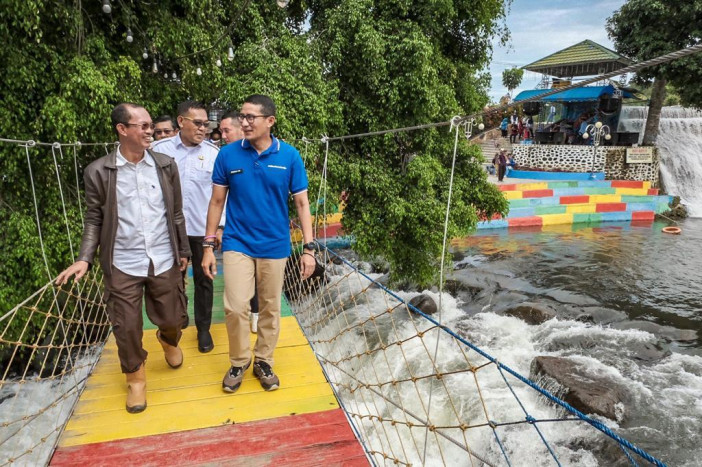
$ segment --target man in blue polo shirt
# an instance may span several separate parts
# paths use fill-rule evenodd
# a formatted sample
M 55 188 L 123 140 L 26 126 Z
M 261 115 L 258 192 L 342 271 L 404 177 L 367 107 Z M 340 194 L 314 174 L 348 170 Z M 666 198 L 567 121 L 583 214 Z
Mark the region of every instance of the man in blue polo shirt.
M 314 248 L 311 217 L 307 193 L 308 181 L 304 165 L 297 149 L 273 136 L 270 131 L 276 120 L 276 108 L 269 96 L 253 95 L 246 99 L 238 116 L 244 136 L 241 141 L 222 148 L 216 160 L 212 176 L 213 188 L 208 210 L 202 267 L 208 277 L 213 277 L 216 271 L 213 239 L 226 200 L 226 223 L 222 240 L 224 271 L 224 305 L 229 342 L 229 356 L 231 367 L 225 374 L 222 385 L 224 391 L 233 393 L 240 387 L 244 373 L 251 364 L 248 322 L 248 304 L 253 295 L 256 282 L 259 299 L 259 313 L 258 332 L 254 350 L 253 371 L 266 391 L 276 390 L 281 383 L 273 371 L 273 352 L 278 340 L 280 325 L 281 301 L 285 264 L 291 252 L 289 226 L 288 197 L 292 194 L 303 233 L 304 249 L 300 259 L 300 270 L 303 279 L 311 276 L 315 268 Z

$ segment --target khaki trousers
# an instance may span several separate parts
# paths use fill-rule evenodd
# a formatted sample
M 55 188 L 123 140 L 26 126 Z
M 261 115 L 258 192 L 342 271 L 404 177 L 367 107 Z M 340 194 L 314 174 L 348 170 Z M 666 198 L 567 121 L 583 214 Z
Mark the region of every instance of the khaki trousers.
M 111 323 L 117 346 L 122 373 L 135 372 L 146 359 L 147 352 L 142 345 L 143 330 L 142 301 L 146 296 L 146 313 L 150 321 L 158 327 L 164 341 L 176 347 L 180 339 L 185 307 L 185 297 L 181 275 L 177 266 L 155 277 L 153 270 L 153 264 L 150 264 L 148 277 L 139 277 L 128 275 L 113 267 L 112 274 L 105 273 L 104 277 L 106 309 Z
M 258 294 L 259 314 L 257 338 L 254 349 L 254 359 L 264 361 L 273 367 L 273 353 L 278 341 L 280 329 L 281 300 L 285 266 L 287 258 L 277 259 L 260 259 L 250 257 L 238 252 L 226 251 L 223 255 L 224 277 L 225 286 L 224 293 L 224 309 L 229 342 L 229 357 L 231 365 L 239 367 L 247 365 L 251 359 L 249 327 L 249 303 L 257 289 Z

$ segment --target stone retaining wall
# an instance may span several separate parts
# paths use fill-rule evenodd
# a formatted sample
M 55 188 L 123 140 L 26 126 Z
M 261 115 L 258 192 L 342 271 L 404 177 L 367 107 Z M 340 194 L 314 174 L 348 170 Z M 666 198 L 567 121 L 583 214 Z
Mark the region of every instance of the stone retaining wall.
M 659 187 L 659 158 L 657 149 L 654 149 L 653 164 L 629 164 L 625 163 L 626 155 L 626 147 L 600 146 L 595 153 L 593 146 L 567 145 L 516 145 L 512 148 L 515 161 L 519 168 L 551 171 L 574 172 L 605 172 L 605 178 L 609 180 L 624 180 L 651 181 L 653 187 Z

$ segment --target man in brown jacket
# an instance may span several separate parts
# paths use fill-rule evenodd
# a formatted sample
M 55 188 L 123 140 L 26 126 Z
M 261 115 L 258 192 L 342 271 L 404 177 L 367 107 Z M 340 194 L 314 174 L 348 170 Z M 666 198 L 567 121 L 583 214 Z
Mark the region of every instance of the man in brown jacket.
M 77 261 L 58 276 L 56 283 L 62 285 L 74 274 L 76 282 L 85 274 L 93 262 L 96 251 L 100 247 L 99 261 L 104 275 L 105 290 L 104 299 L 115 337 L 122 371 L 127 379 L 127 412 L 137 413 L 146 409 L 146 379 L 144 365 L 147 354 L 142 345 L 143 328 L 142 299 L 146 296 L 146 314 L 158 328 L 156 336 L 163 347 L 167 364 L 174 369 L 183 365 L 183 354 L 178 345 L 185 312 L 185 299 L 180 271 L 185 269 L 191 254 L 186 233 L 178 169 L 174 160 L 165 155 L 148 149 L 151 143 L 154 125 L 147 110 L 137 104 L 123 103 L 115 107 L 111 115 L 112 125 L 119 138 L 119 146 L 109 154 L 91 163 L 84 171 L 86 214 L 80 253 Z

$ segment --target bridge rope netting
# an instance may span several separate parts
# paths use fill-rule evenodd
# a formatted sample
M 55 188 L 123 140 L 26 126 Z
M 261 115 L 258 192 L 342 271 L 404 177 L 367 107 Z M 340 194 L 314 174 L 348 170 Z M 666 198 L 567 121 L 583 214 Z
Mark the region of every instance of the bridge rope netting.
M 557 392 L 551 392 L 513 369 L 470 341 L 457 324 L 464 317 L 455 298 L 442 291 L 445 272 L 441 269 L 439 291 L 423 291 L 438 303 L 438 314 L 429 316 L 408 302 L 419 293 L 394 292 L 377 281 L 380 275 L 364 272 L 341 252 L 327 248 L 320 239 L 320 253 L 316 273 L 305 281 L 289 270 L 285 278 L 284 292 L 325 373 L 350 421 L 373 463 L 383 465 L 596 465 L 612 461 L 612 454 L 628 464 L 635 465 L 642 459 L 655 465 L 666 465 L 616 434 L 603 418 L 594 418 L 584 414 L 557 397 L 560 388 L 547 378 L 540 382 Z M 326 230 L 327 162 L 330 138 L 323 137 L 324 156 L 314 231 Z M 470 138 L 470 131 L 460 119 L 453 118 L 454 157 L 460 134 Z M 447 216 L 450 209 L 451 184 L 447 196 Z M 293 250 L 301 254 L 301 242 L 296 242 Z M 301 232 L 293 232 L 292 239 L 301 239 Z M 608 452 L 608 459 L 599 456 L 602 451 Z
M 35 238 L 41 249 L 41 257 L 25 259 L 27 263 L 41 261 L 48 281 L 29 297 L 0 316 L 0 360 L 2 364 L 0 375 L 0 465 L 40 465 L 47 462 L 69 415 L 92 369 L 97 362 L 110 330 L 110 326 L 103 301 L 102 275 L 99 268 L 92 269 L 80 282 L 57 288 L 52 284 L 57 271 L 53 271 L 46 253 L 57 249 L 46 246 L 43 231 L 57 227 L 48 225 L 46 212 L 40 200 L 53 196 L 59 199 L 62 207 L 59 217 L 60 228 L 65 229 L 64 239 L 71 257 L 75 258 L 74 241 L 75 227 L 82 225 L 82 206 L 80 199 L 78 154 L 81 144 L 66 145 L 6 140 L 1 143 L 17 144 L 20 151 L 26 155 L 28 180 L 31 190 L 36 232 Z M 71 225 L 66 203 L 76 203 L 78 213 L 76 225 Z M 36 171 L 35 163 L 43 164 L 47 157 L 51 162 L 45 171 Z M 72 150 L 72 158 L 63 151 L 67 147 Z M 17 233 L 4 231 L 3 235 L 13 235 Z

